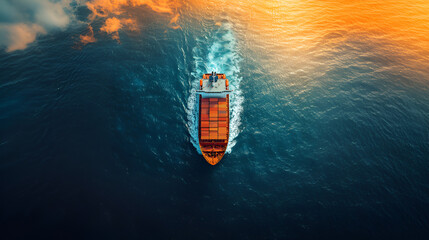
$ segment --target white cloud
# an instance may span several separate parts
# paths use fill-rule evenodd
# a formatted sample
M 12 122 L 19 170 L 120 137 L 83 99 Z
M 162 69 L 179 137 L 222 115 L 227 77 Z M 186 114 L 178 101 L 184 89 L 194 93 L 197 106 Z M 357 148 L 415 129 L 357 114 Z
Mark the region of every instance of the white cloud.
M 0 25 L 0 36 L 2 36 L 0 39 L 0 44 L 6 46 L 6 51 L 8 52 L 12 51 L 25 49 L 29 43 L 31 43 L 35 41 L 37 34 L 45 34 L 46 32 L 40 25 L 36 24 L 31 24 L 33 25 L 28 24 L 18 23 L 19 24 L 14 24 Z
M 6 52 L 25 49 L 27 45 L 35 41 L 38 35 L 42 35 L 53 29 L 64 29 L 70 22 L 70 15 L 65 10 L 70 6 L 70 0 L 55 1 L 53 0 L 2 0 L 0 3 L 0 47 L 6 47 Z

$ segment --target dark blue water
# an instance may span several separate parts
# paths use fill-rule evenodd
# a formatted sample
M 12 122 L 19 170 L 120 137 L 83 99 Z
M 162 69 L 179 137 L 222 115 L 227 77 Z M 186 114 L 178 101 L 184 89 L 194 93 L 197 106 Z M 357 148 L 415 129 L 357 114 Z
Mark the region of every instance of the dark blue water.
M 427 239 L 429 223 L 429 71 L 422 55 L 415 56 L 420 64 L 415 64 L 384 41 L 341 32 L 323 35 L 309 52 L 310 57 L 297 54 L 296 58 L 285 58 L 269 47 L 252 42 L 245 24 L 225 14 L 213 20 L 182 11 L 182 29 L 169 31 L 165 19 L 148 11 L 143 20 L 146 26 L 138 33 L 120 32 L 121 44 L 106 37 L 80 49 L 76 49 L 77 36 L 87 30 L 83 25 L 71 25 L 67 30 L 54 32 L 40 37 L 25 50 L 0 53 L 0 224 L 2 239 L 150 239 L 159 238 L 222 239 Z M 195 105 L 194 90 L 202 73 L 213 70 L 227 73 L 235 93 L 231 100 L 232 130 L 228 152 L 219 164 L 213 167 L 205 162 L 196 145 Z M 342 42 L 330 42 L 336 35 L 342 35 Z

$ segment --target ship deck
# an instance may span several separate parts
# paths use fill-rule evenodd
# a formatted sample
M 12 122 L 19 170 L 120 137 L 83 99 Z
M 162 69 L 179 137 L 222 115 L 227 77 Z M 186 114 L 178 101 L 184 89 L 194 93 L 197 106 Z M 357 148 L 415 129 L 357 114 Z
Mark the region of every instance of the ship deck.
M 217 82 L 211 82 L 207 79 L 203 79 L 203 88 L 204 92 L 221 92 L 226 90 L 226 86 L 225 85 L 226 79 L 218 79 Z

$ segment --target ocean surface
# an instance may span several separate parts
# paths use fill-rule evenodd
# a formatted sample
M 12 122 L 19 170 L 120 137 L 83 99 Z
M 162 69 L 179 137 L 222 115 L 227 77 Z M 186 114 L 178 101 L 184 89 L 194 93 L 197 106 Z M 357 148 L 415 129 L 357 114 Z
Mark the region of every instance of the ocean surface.
M 429 4 L 424 1 L 216 1 L 184 1 L 179 8 L 178 30 L 169 27 L 169 17 L 144 7 L 138 7 L 140 31 L 119 30 L 120 43 L 96 31 L 97 42 L 83 46 L 78 44 L 79 35 L 87 32 L 87 24 L 77 23 L 39 37 L 25 49 L 11 52 L 0 51 L 0 239 L 338 239 L 429 239 Z M 201 74 L 213 71 L 226 73 L 234 93 L 231 97 L 231 132 L 227 153 L 218 165 L 212 166 L 205 162 L 198 147 L 196 90 Z M 85 21 L 89 13 L 85 7 L 76 7 L 76 20 Z M 92 24 L 96 30 L 103 24 L 96 19 Z

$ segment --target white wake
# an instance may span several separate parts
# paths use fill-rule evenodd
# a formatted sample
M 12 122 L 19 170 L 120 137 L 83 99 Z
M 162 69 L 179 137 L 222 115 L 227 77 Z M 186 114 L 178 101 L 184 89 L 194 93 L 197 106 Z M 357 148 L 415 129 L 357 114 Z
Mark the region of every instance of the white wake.
M 195 67 L 194 71 L 192 75 L 194 79 L 192 83 L 192 89 L 188 101 L 187 116 L 188 114 L 188 127 L 191 137 L 191 142 L 200 154 L 201 154 L 198 142 L 198 100 L 195 90 L 199 87 L 199 80 L 204 73 L 209 73 L 213 71 L 220 73 L 225 73 L 230 82 L 230 89 L 234 91 L 230 96 L 230 129 L 228 146 L 226 152 L 229 154 L 236 143 L 235 139 L 239 135 L 240 117 L 242 110 L 243 97 L 240 88 L 239 89 L 241 80 L 239 63 L 242 60 L 238 53 L 236 40 L 230 23 L 225 23 L 214 32 L 197 40 L 197 45 L 193 50 L 193 56 Z M 211 44 L 208 51 L 204 51 L 207 47 L 207 43 Z

